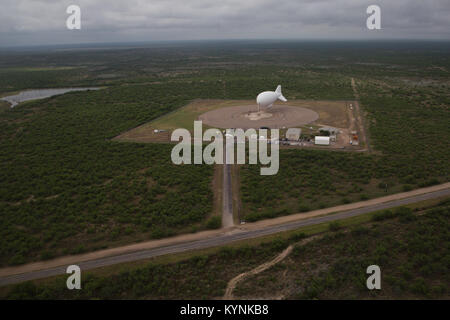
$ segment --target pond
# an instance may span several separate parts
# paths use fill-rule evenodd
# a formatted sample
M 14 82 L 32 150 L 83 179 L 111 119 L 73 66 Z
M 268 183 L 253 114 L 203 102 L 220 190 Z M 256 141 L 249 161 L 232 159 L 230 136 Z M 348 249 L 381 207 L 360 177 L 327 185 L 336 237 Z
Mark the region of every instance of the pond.
M 11 105 L 11 108 L 13 108 L 17 105 L 22 102 L 31 100 L 47 98 L 53 96 L 63 94 L 68 92 L 77 91 L 98 90 L 101 88 L 95 87 L 87 87 L 83 88 L 60 88 L 44 89 L 26 90 L 19 93 L 15 95 L 8 96 L 0 98 L 0 100 L 8 101 Z

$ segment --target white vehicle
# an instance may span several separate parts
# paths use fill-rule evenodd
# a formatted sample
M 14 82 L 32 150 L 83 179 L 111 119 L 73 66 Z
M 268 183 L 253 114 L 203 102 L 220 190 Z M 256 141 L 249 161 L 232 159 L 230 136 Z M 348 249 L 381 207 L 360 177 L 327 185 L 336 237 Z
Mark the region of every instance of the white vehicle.
M 267 91 L 263 92 L 258 95 L 256 100 L 258 105 L 258 111 L 260 111 L 262 107 L 263 108 L 270 108 L 273 104 L 275 101 L 280 100 L 287 103 L 287 99 L 282 95 L 281 89 L 281 85 L 278 85 L 278 86 L 275 91 Z

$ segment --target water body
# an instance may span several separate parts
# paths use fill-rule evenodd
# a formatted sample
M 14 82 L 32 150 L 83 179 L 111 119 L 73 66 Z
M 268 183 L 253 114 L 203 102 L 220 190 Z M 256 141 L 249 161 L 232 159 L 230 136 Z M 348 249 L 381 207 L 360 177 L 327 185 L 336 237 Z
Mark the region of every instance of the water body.
M 11 108 L 13 108 L 17 105 L 22 102 L 31 100 L 47 98 L 53 96 L 62 94 L 73 91 L 99 90 L 101 88 L 95 87 L 87 87 L 83 88 L 63 88 L 43 89 L 29 90 L 23 91 L 18 94 L 4 97 L 0 99 L 8 102 L 11 104 Z

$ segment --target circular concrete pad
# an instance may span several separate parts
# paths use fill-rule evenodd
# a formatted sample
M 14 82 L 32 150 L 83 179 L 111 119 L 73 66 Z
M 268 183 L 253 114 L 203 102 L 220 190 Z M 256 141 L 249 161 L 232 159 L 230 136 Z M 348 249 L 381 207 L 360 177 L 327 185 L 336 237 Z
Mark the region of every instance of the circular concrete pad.
M 307 108 L 285 105 L 275 105 L 257 114 L 257 106 L 253 105 L 247 105 L 245 106 L 239 106 L 227 107 L 206 112 L 199 116 L 199 120 L 202 120 L 204 124 L 217 128 L 240 128 L 244 129 L 266 127 L 273 129 L 287 128 L 304 125 L 312 122 L 318 119 L 319 115 L 315 112 Z

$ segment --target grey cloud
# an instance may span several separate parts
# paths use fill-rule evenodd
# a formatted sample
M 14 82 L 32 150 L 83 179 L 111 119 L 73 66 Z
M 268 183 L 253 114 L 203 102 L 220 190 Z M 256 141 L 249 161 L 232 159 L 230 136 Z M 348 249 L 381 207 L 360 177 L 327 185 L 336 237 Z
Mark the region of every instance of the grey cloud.
M 240 0 L 103 0 L 2 0 L 0 15 L 0 46 L 17 45 L 90 42 L 168 40 L 243 38 L 275 38 L 320 39 L 399 38 L 412 39 L 417 38 L 450 39 L 450 2 L 446 0 L 398 0 L 394 1 L 382 0 Z M 381 8 L 382 30 L 370 31 L 365 28 L 366 9 L 369 4 L 378 4 Z M 70 31 L 66 29 L 65 22 L 67 18 L 66 9 L 69 4 L 78 4 L 82 11 L 82 30 Z

